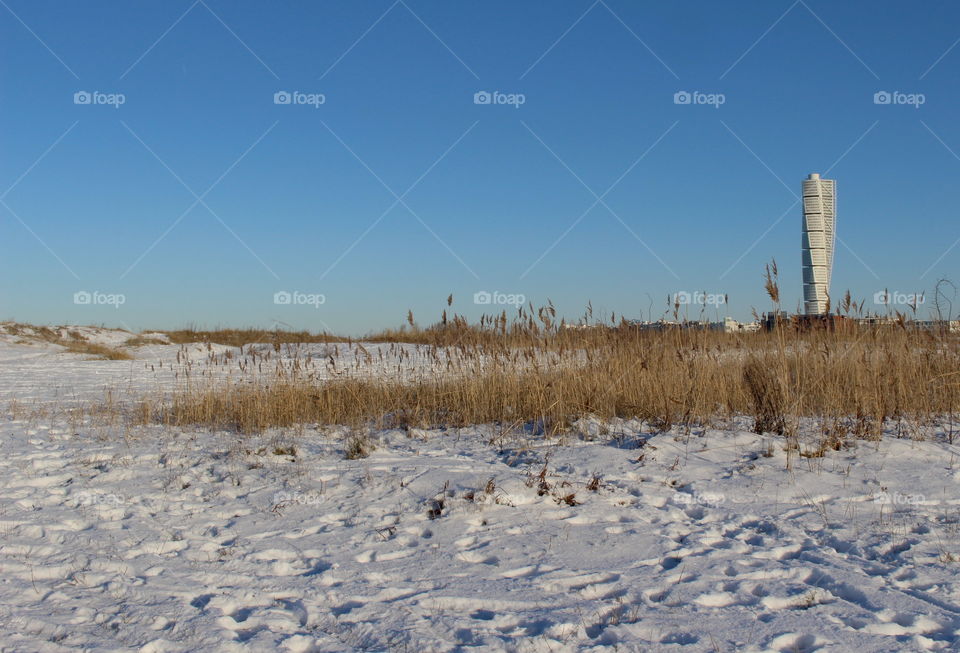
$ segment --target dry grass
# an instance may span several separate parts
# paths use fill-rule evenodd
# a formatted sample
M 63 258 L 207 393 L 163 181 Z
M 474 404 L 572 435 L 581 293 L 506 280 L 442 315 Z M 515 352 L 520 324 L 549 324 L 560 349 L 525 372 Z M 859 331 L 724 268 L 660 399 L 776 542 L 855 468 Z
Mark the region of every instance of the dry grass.
M 164 345 L 169 344 L 167 341 L 160 338 L 152 337 L 148 337 L 140 335 L 136 335 L 129 338 L 124 342 L 124 346 L 131 347 L 137 347 L 155 345 Z
M 369 335 L 360 342 L 327 334 L 257 329 L 183 330 L 166 332 L 173 343 L 207 342 L 210 353 L 205 363 L 188 361 L 178 377 L 184 384 L 168 395 L 144 398 L 135 412 L 138 422 L 205 426 L 249 432 L 310 423 L 351 426 L 361 433 L 373 428 L 428 428 L 494 424 L 504 433 L 563 434 L 581 417 L 640 419 L 658 428 L 727 425 L 731 419 L 749 416 L 756 432 L 795 436 L 801 418 L 813 418 L 820 426 L 821 444 L 799 454 L 812 457 L 845 445 L 848 438 L 875 437 L 893 419 L 899 432 L 936 419 L 952 423 L 960 405 L 960 336 L 915 330 L 902 315 L 897 327 L 798 330 L 781 323 L 771 332 L 736 334 L 677 328 L 659 332 L 639 330 L 613 315 L 598 321 L 589 306 L 579 322 L 589 328 L 567 328 L 550 303 L 544 307 L 522 306 L 510 318 L 505 311 L 470 324 L 463 316 L 444 312 L 437 323 L 422 329 L 409 312 L 405 327 Z M 130 358 L 127 353 L 76 339 L 62 339 L 52 331 L 48 335 L 72 350 L 113 359 Z M 766 268 L 764 285 L 776 311 L 781 305 L 776 263 Z M 849 316 L 863 310 L 848 295 L 836 310 Z M 331 346 L 321 353 L 297 346 L 306 343 L 349 343 L 349 348 Z M 237 346 L 240 351 L 215 352 L 209 343 Z M 393 343 L 372 353 L 361 342 Z M 356 441 L 354 455 L 365 456 L 367 442 Z M 232 369 L 230 380 L 216 381 L 217 372 Z M 426 360 L 426 366 L 410 376 L 404 372 Z M 249 347 L 253 343 L 273 343 L 271 348 Z M 378 365 L 377 374 L 362 376 Z
M 184 329 L 169 331 L 154 331 L 166 334 L 172 344 L 213 343 L 237 347 L 253 343 L 273 343 L 278 349 L 280 344 L 323 343 L 349 342 L 350 339 L 324 333 L 313 333 L 305 331 L 292 331 L 276 329 L 270 330 L 249 328 L 243 329 L 222 329 L 204 330 L 190 327 Z
M 357 427 L 443 427 L 493 423 L 509 429 L 540 433 L 562 433 L 580 416 L 639 418 L 660 427 L 714 424 L 740 415 L 754 416 L 757 432 L 789 433 L 800 416 L 821 418 L 825 442 L 877 435 L 885 420 L 924 419 L 954 414 L 960 405 L 960 339 L 896 328 L 848 333 L 786 331 L 743 335 L 687 330 L 654 333 L 610 325 L 587 329 L 564 329 L 522 313 L 512 325 L 499 321 L 415 331 L 427 352 L 456 352 L 447 365 L 414 382 L 394 378 L 317 380 L 292 363 L 281 376 L 269 380 L 199 384 L 180 389 L 171 398 L 146 400 L 139 411 L 144 421 L 178 424 L 197 424 L 254 432 L 270 427 L 310 423 L 350 425 Z
M 784 387 L 782 380 L 773 367 L 769 366 L 768 362 L 759 357 L 749 359 L 744 366 L 743 382 L 749 392 L 754 414 L 754 429 L 756 433 L 765 433 L 770 432 L 783 435 L 786 429 L 786 405 Z
M 67 352 L 88 355 L 98 359 L 111 360 L 131 360 L 132 356 L 127 351 L 91 342 L 80 331 L 66 327 L 51 328 L 46 326 L 36 326 L 13 323 L 6 323 L 1 326 L 5 332 L 11 335 L 22 337 L 24 342 L 44 342 L 63 346 Z
M 89 355 L 100 359 L 109 360 L 132 360 L 133 357 L 128 352 L 104 345 L 83 340 L 73 339 L 75 340 L 59 341 L 58 343 L 66 347 L 67 352 Z

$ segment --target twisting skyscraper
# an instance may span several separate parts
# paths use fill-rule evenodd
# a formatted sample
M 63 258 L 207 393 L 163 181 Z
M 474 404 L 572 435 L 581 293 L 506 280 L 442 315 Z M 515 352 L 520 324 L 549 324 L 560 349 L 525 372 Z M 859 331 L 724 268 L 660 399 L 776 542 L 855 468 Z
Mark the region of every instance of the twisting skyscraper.
M 832 270 L 836 229 L 836 205 L 835 180 L 822 179 L 818 173 L 812 173 L 802 184 L 803 206 L 802 263 L 805 314 L 820 315 L 828 312 L 829 300 L 829 292 Z

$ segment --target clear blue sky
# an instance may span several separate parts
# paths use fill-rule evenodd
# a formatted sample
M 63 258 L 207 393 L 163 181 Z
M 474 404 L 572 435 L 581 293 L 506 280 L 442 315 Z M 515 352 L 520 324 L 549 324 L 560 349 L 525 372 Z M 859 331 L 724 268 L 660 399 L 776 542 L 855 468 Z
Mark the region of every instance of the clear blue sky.
M 637 317 L 663 314 L 667 296 L 678 291 L 729 294 L 730 304 L 718 310 L 741 319 L 770 306 L 761 287 L 762 266 L 774 256 L 780 265 L 785 308 L 794 310 L 800 298 L 800 207 L 794 204 L 803 176 L 817 170 L 838 180 L 838 233 L 833 295 L 848 289 L 871 304 L 875 291 L 930 291 L 939 276 L 958 279 L 960 223 L 960 122 L 960 4 L 944 0 L 910 3 L 882 1 L 629 2 L 624 0 L 552 2 L 406 0 L 285 2 L 202 0 L 123 2 L 4 0 L 0 4 L 0 197 L 0 317 L 40 323 L 101 323 L 129 328 L 274 324 L 355 334 L 401 323 L 409 307 L 422 324 L 435 320 L 453 292 L 455 309 L 474 319 L 489 308 L 472 303 L 477 291 L 522 294 L 536 305 L 551 298 L 562 314 L 575 317 L 591 299 L 597 310 Z M 322 306 L 274 304 L 278 290 L 325 296 Z M 79 291 L 124 295 L 123 306 L 74 304 Z M 674 104 L 679 91 L 723 94 L 723 105 Z M 278 91 L 323 94 L 323 105 L 273 103 Z M 873 103 L 878 91 L 923 94 L 923 105 Z M 474 104 L 479 91 L 523 94 L 524 104 Z M 123 105 L 97 104 L 75 104 L 75 93 L 123 94 Z

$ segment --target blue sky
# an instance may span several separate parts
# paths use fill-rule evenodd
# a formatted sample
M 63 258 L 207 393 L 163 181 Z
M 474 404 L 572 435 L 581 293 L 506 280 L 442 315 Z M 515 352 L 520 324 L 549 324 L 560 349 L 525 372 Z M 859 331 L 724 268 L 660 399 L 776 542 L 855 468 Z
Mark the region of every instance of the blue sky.
M 4 0 L 0 5 L 0 151 L 0 317 L 40 323 L 89 323 L 141 327 L 285 325 L 358 334 L 401 323 L 409 307 L 422 324 L 434 321 L 453 292 L 454 309 L 474 319 L 492 307 L 474 304 L 474 293 L 497 291 L 541 304 L 549 298 L 567 316 L 579 315 L 589 300 L 598 312 L 639 317 L 662 316 L 668 296 L 680 291 L 728 295 L 730 304 L 706 312 L 749 319 L 751 308 L 769 309 L 760 281 L 765 261 L 779 261 L 785 308 L 794 310 L 801 298 L 799 181 L 815 170 L 838 180 L 838 234 L 833 295 L 849 290 L 872 308 L 874 292 L 929 293 L 939 277 L 959 278 L 960 145 L 960 6 L 948 0 L 923 2 L 923 10 L 900 2 L 630 2 L 619 0 L 555 2 L 371 1 L 367 2 L 157 1 L 131 3 Z M 722 95 L 722 104 L 675 104 L 677 92 Z M 501 93 L 503 103 L 475 104 L 477 92 Z M 276 92 L 299 92 L 299 103 L 275 104 Z M 901 93 L 890 104 L 876 104 L 876 92 Z M 289 304 L 275 303 L 276 292 L 301 293 Z M 77 292 L 96 293 L 90 303 L 74 303 Z

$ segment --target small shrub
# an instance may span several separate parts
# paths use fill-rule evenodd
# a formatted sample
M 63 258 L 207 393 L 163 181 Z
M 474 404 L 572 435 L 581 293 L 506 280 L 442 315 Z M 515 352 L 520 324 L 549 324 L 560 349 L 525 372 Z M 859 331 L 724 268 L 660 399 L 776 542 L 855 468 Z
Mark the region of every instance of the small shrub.
M 353 435 L 348 438 L 346 444 L 345 457 L 349 460 L 354 460 L 368 457 L 373 447 L 368 438 L 358 435 Z
M 754 432 L 758 434 L 769 433 L 784 434 L 786 427 L 784 390 L 779 378 L 769 365 L 768 361 L 753 359 L 744 366 L 743 380 L 751 398 L 755 419 Z

